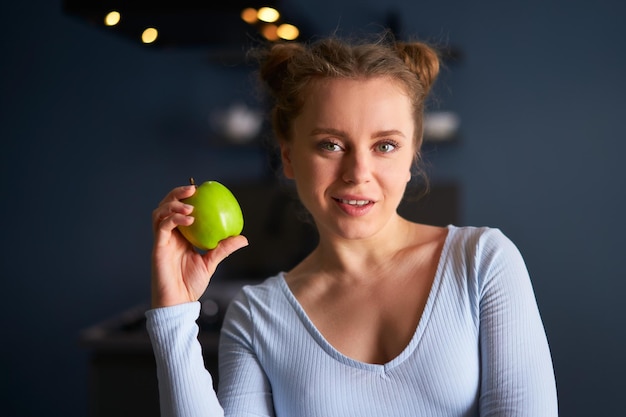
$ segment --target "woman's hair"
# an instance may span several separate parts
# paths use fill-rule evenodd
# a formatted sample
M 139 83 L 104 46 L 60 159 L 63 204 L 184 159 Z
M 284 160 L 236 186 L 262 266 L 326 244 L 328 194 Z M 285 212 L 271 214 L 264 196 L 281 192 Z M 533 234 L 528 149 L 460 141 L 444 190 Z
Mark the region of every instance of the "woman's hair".
M 412 100 L 415 128 L 415 141 L 417 155 L 422 144 L 424 102 L 439 72 L 440 67 L 438 53 L 433 47 L 421 42 L 396 42 L 389 36 L 384 35 L 374 42 L 351 42 L 332 37 L 307 44 L 301 43 L 278 43 L 262 51 L 257 57 L 260 61 L 259 76 L 267 87 L 273 101 L 271 119 L 274 132 L 280 141 L 291 141 L 291 130 L 293 122 L 301 111 L 311 84 L 318 80 L 328 78 L 346 78 L 353 79 L 379 77 L 386 77 L 398 83 Z

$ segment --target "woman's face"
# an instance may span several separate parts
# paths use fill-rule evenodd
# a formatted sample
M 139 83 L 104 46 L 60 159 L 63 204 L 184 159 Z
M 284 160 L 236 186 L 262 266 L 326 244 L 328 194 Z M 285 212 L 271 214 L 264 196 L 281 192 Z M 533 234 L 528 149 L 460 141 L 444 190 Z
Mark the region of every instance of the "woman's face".
M 293 122 L 291 139 L 280 144 L 285 175 L 295 181 L 300 198 L 315 220 L 321 236 L 333 236 L 346 239 L 362 239 L 372 237 L 384 230 L 390 219 L 397 216 L 396 211 L 411 175 L 411 167 L 415 155 L 414 132 L 415 127 L 410 99 L 399 86 L 388 78 L 379 77 L 368 79 L 329 79 L 313 82 L 301 113 Z

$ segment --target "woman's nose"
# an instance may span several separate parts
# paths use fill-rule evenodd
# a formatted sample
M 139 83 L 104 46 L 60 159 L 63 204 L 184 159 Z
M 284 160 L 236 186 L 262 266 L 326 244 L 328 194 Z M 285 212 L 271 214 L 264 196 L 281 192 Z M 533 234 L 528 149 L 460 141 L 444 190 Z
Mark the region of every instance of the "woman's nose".
M 344 157 L 342 171 L 342 178 L 345 182 L 357 184 L 367 182 L 371 179 L 372 171 L 372 162 L 368 153 L 364 151 L 352 150 L 346 153 Z

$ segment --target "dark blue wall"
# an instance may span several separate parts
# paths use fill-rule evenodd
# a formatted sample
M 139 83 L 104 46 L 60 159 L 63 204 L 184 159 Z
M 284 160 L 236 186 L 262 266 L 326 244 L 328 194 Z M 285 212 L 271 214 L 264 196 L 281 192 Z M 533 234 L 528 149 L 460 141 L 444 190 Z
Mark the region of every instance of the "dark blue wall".
M 257 153 L 210 146 L 207 120 L 210 110 L 251 95 L 246 71 L 209 65 L 202 50 L 155 50 L 139 46 L 63 15 L 58 2 L 38 1 L 3 6 L 0 110 L 3 239 L 0 363 L 0 414 L 10 416 L 84 416 L 87 408 L 87 353 L 77 343 L 80 330 L 149 298 L 150 213 L 165 191 L 192 176 L 236 181 L 264 175 L 265 159 Z M 499 227 L 517 243 L 527 260 L 551 345 L 559 387 L 562 416 L 626 415 L 626 404 L 620 400 L 626 371 L 626 311 L 621 297 L 626 291 L 624 224 L 626 177 L 621 170 L 625 151 L 626 83 L 626 7 L 619 1 L 580 2 L 531 0 L 520 3 L 487 1 L 475 6 L 459 0 L 419 3 L 413 1 L 299 1 L 293 4 L 323 35 L 338 27 L 348 31 L 384 21 L 384 15 L 391 9 L 400 13 L 402 31 L 437 40 L 446 40 L 462 49 L 465 59 L 450 67 L 439 86 L 443 107 L 457 111 L 462 118 L 461 142 L 427 152 L 434 181 L 452 179 L 462 184 L 462 223 Z

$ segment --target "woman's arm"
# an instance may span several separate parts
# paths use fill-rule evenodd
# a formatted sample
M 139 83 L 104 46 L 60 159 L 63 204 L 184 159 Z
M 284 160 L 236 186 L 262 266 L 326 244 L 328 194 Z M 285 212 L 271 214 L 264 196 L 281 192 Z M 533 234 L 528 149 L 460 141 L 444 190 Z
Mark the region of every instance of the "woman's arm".
M 211 278 L 219 263 L 233 252 L 248 244 L 244 236 L 230 237 L 221 241 L 215 249 L 200 253 L 182 236 L 176 227 L 193 223 L 193 207 L 181 201 L 195 193 L 195 186 L 184 186 L 172 189 L 152 213 L 154 240 L 152 255 L 152 310 L 146 312 L 148 329 L 156 359 L 162 417 L 200 416 L 211 417 L 223 416 L 223 412 L 212 388 L 212 379 L 204 366 L 196 321 L 199 313 L 199 300 L 209 284 Z
M 168 307 L 152 309 L 146 312 L 148 330 L 155 355 L 159 385 L 159 392 L 162 417 L 220 417 L 225 416 L 249 417 L 273 416 L 274 412 L 271 386 L 255 352 L 253 338 L 254 331 L 251 317 L 244 293 L 242 292 L 232 301 L 225 318 L 220 341 L 220 370 L 219 381 L 220 391 L 219 400 L 213 389 L 213 378 L 204 366 L 201 346 L 198 340 L 198 327 L 196 323 L 200 309 L 200 302 L 194 302 Z
M 477 253 L 476 266 L 480 292 L 480 337 L 482 374 L 481 378 L 480 417 L 557 417 L 558 411 L 555 378 L 548 343 L 527 269 L 521 255 L 512 242 L 497 230 L 492 230 L 480 239 Z
M 271 384 L 262 366 L 254 343 L 255 331 L 251 309 L 244 289 L 231 302 L 225 317 L 221 332 L 219 354 L 219 397 L 227 415 L 238 416 L 270 417 L 274 415 L 274 407 Z
M 191 302 L 170 307 L 152 309 L 146 312 L 147 326 L 156 360 L 161 412 L 161 417 L 197 417 L 201 416 L 210 417 L 220 417 L 224 415 L 222 408 L 213 389 L 212 378 L 209 372 L 205 368 L 200 344 L 198 340 L 198 327 L 196 323 L 200 309 L 200 302 Z

